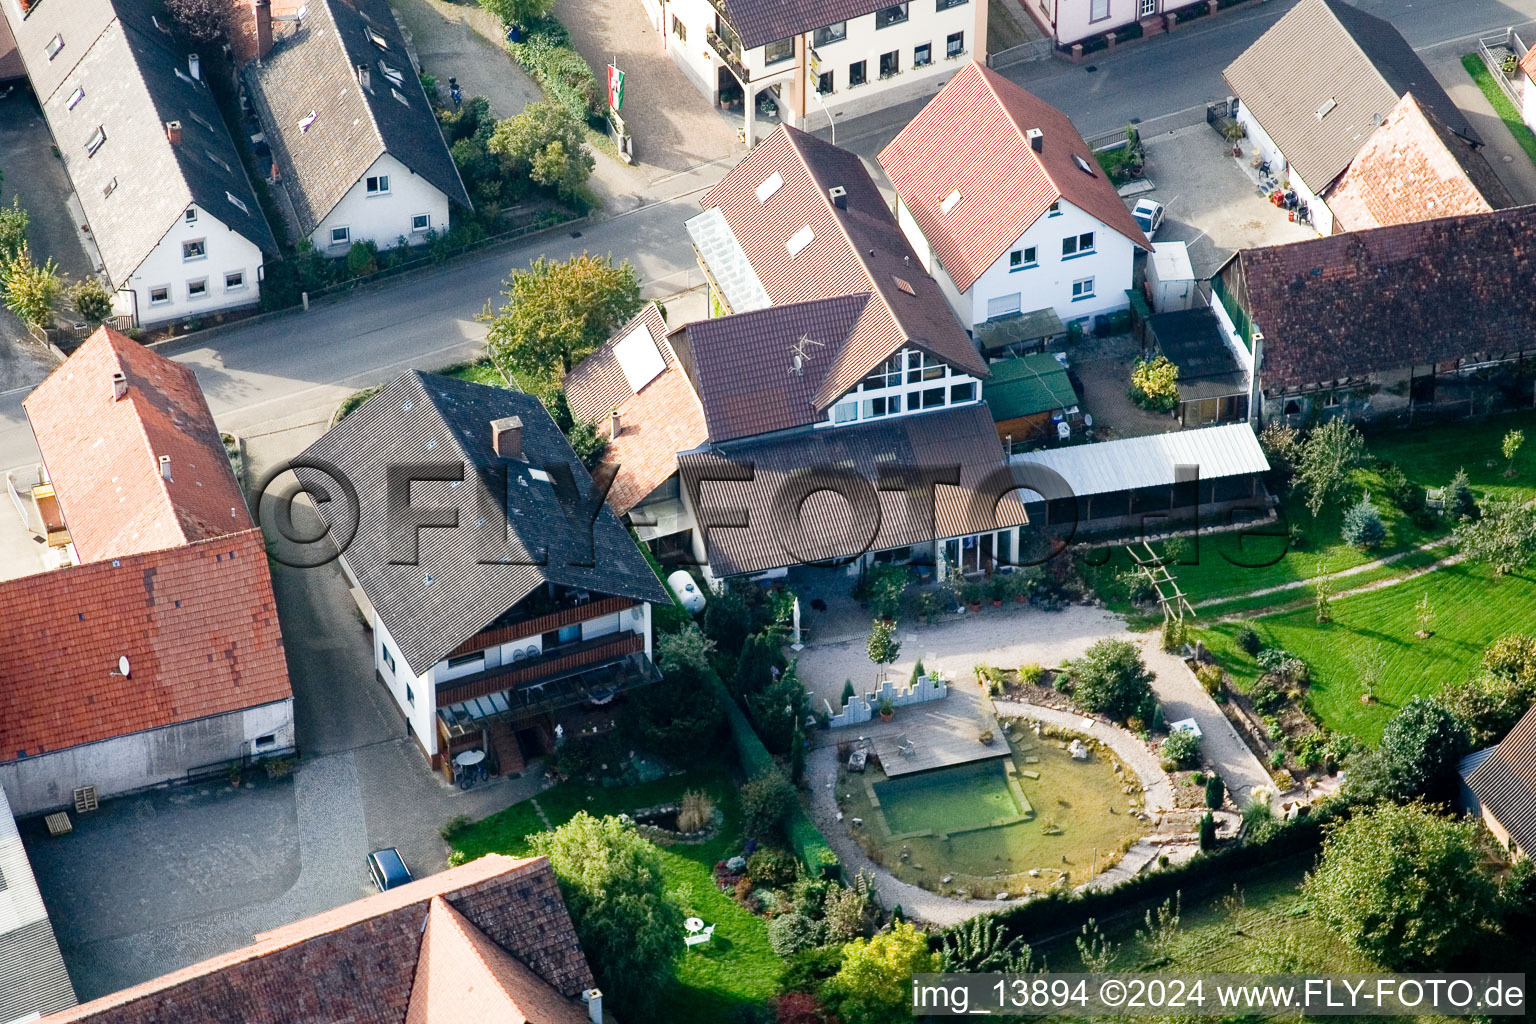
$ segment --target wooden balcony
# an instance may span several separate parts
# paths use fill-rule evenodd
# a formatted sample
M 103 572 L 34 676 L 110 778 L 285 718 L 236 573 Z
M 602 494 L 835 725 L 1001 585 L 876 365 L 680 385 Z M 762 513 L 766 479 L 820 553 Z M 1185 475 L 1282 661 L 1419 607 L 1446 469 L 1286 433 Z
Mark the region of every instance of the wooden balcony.
M 511 642 L 541 635 L 567 626 L 623 611 L 636 605 L 631 599 L 618 597 L 606 597 L 492 630 L 482 631 L 462 644 L 447 656 L 452 658 Z
M 555 648 L 542 656 L 445 682 L 437 687 L 437 703 L 440 708 L 474 698 L 511 690 L 621 658 L 629 654 L 644 651 L 644 637 L 637 633 L 623 631 Z
M 437 713 L 440 738 L 451 741 L 479 731 L 487 721 L 504 719 L 516 723 L 589 702 L 604 705 L 620 693 L 659 681 L 660 673 L 642 650 L 623 651 L 626 645 L 614 645 L 603 653 L 593 652 L 593 661 L 571 664 L 556 674 L 505 689 L 488 688 L 507 684 L 493 676 L 447 691 L 440 691 L 440 706 Z

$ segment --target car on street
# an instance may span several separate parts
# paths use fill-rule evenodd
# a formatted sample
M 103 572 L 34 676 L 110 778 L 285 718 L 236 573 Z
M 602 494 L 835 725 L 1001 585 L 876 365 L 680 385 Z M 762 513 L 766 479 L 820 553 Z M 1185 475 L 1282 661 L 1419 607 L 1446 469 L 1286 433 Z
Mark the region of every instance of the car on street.
M 1163 223 L 1165 212 L 1163 205 L 1150 199 L 1139 199 L 1131 212 L 1148 239 L 1152 239 Z
M 414 879 L 396 848 L 385 848 L 369 854 L 367 860 L 369 874 L 376 888 L 381 892 L 410 883 Z

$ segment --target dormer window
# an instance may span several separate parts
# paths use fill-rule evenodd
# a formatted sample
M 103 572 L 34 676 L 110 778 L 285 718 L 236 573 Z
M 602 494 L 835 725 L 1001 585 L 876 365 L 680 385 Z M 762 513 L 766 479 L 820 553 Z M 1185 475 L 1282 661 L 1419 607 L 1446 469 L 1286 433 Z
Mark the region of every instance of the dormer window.
M 53 61 L 64 48 L 64 42 L 61 34 L 55 34 L 46 45 L 45 49 L 48 60 Z

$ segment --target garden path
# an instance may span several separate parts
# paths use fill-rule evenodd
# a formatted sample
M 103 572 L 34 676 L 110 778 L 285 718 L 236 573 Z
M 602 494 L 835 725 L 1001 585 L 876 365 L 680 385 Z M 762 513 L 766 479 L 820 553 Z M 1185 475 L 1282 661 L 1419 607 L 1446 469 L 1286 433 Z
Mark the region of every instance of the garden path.
M 1333 575 L 1335 579 L 1341 579 L 1375 570 L 1423 552 L 1445 547 L 1447 540 L 1440 538 L 1415 547 L 1341 570 Z M 1238 599 L 1246 599 L 1277 594 L 1313 586 L 1314 579 L 1304 579 L 1253 590 L 1241 595 L 1231 595 L 1208 599 L 1196 603 L 1194 607 L 1198 609 L 1226 604 Z M 1391 577 L 1345 591 L 1337 592 L 1331 596 L 1335 598 L 1377 589 L 1413 578 L 1460 561 L 1464 557 L 1458 554 L 1444 557 L 1400 577 Z

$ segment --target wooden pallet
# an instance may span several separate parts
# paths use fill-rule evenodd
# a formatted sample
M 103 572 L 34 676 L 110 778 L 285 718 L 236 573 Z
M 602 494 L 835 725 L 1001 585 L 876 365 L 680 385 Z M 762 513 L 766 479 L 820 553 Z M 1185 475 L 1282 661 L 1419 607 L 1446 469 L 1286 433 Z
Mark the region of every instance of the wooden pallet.
M 99 806 L 96 787 L 92 785 L 77 788 L 73 790 L 74 805 L 77 815 L 97 810 Z
M 50 836 L 56 837 L 70 833 L 73 827 L 67 812 L 61 811 L 46 816 L 45 820 Z

